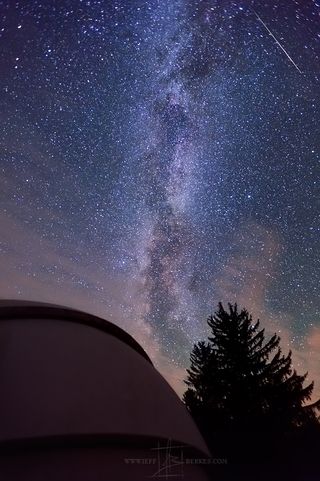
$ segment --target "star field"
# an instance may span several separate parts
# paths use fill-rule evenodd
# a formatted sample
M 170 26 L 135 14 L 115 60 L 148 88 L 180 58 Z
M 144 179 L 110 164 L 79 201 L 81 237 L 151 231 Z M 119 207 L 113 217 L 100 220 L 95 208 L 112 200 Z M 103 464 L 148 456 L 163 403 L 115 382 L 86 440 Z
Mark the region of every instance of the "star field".
M 96 0 L 30 1 L 0 1 L 0 86 L 1 218 L 0 251 L 2 267 L 0 297 L 33 299 L 70 305 L 103 316 L 125 328 L 139 340 L 171 383 L 176 383 L 171 366 L 178 371 L 186 366 L 193 341 L 206 337 L 206 319 L 220 302 L 236 301 L 260 318 L 267 330 L 279 332 L 285 348 L 292 348 L 297 363 L 318 376 L 320 338 L 319 269 L 319 191 L 320 3 L 316 1 L 290 1 L 140 0 L 100 1 Z

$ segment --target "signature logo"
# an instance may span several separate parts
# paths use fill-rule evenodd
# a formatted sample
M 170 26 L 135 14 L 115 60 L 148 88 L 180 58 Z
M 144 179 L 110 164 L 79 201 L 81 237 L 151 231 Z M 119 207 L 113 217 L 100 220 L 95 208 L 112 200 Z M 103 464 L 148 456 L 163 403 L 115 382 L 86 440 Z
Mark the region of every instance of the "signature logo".
M 184 473 L 183 474 L 184 462 L 183 451 L 184 445 L 172 445 L 171 440 L 168 440 L 165 446 L 161 446 L 159 441 L 157 446 L 158 447 L 151 449 L 157 453 L 157 469 L 155 473 L 150 477 L 154 478 L 162 478 L 167 479 L 183 477 Z

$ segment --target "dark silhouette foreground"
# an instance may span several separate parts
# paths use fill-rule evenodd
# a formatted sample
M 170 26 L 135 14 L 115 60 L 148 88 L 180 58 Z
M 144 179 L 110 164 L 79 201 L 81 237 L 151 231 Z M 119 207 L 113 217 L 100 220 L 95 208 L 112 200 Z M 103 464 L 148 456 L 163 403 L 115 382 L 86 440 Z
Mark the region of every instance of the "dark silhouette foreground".
M 237 474 L 237 479 L 241 479 L 241 467 L 244 478 L 267 479 L 272 472 L 280 474 L 282 468 L 286 479 L 301 479 L 302 473 L 320 473 L 320 462 L 318 462 L 318 452 L 320 448 L 320 426 L 317 412 L 320 410 L 320 400 L 309 404 L 313 389 L 313 382 L 304 386 L 307 374 L 300 375 L 292 368 L 291 350 L 287 355 L 283 355 L 279 346 L 280 338 L 275 334 L 266 342 L 264 329 L 259 329 L 260 325 L 259 320 L 253 323 L 252 316 L 244 309 L 239 312 L 237 306 L 229 304 L 229 311 L 225 310 L 220 302 L 217 312 L 207 320 L 212 332 L 207 342 L 198 342 L 194 347 L 191 354 L 191 363 L 185 383 L 188 387 L 184 395 L 184 402 L 198 425 L 211 450 L 213 457 L 228 457 L 228 469 L 220 470 L 217 479 L 230 479 L 230 474 Z M 258 477 L 255 465 L 265 466 Z

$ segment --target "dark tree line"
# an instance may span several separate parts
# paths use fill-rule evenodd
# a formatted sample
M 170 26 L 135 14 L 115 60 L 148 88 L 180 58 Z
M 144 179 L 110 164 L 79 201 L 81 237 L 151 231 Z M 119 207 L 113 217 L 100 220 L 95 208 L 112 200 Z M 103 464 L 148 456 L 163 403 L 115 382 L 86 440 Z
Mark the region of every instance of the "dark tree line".
M 279 457 L 279 449 L 282 449 L 282 459 L 290 458 L 299 439 L 305 444 L 305 433 L 314 436 L 315 431 L 320 442 L 318 411 L 320 411 L 320 400 L 310 404 L 314 383 L 305 384 L 307 374 L 299 375 L 292 367 L 291 350 L 286 356 L 281 352 L 279 335 L 274 334 L 269 340 L 265 340 L 265 330 L 261 329 L 259 320 L 255 322 L 245 309 L 239 311 L 237 305 L 229 305 L 229 309 L 225 310 L 220 302 L 217 312 L 207 320 L 212 333 L 206 342 L 198 342 L 194 347 L 191 354 L 191 365 L 187 372 L 187 389 L 184 395 L 184 402 L 198 425 L 213 453 L 223 449 L 234 457 L 238 456 L 249 463 L 266 458 Z M 247 450 L 249 444 L 252 450 Z M 291 445 L 294 439 L 295 446 Z

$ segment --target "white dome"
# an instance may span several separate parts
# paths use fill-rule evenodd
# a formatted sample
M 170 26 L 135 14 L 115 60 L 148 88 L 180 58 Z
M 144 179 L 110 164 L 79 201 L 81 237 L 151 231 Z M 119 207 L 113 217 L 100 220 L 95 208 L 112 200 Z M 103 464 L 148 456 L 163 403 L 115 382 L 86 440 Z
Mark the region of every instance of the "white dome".
M 115 460 L 114 445 L 130 446 L 130 454 L 139 446 L 156 446 L 156 442 L 171 440 L 172 444 L 186 445 L 194 452 L 208 454 L 207 448 L 198 430 L 183 404 L 168 384 L 155 368 L 141 346 L 129 335 L 117 326 L 94 316 L 67 308 L 45 304 L 14 301 L 0 301 L 0 385 L 1 389 L 0 430 L 0 442 L 2 446 L 14 446 L 19 451 L 19 446 L 40 446 L 44 444 L 52 447 L 45 455 L 50 457 L 53 444 L 56 450 L 60 445 L 77 446 L 108 445 L 108 454 L 105 447 L 95 451 L 95 457 L 101 451 L 102 460 L 95 459 L 95 465 L 99 465 L 112 455 Z M 21 479 L 26 479 L 27 466 L 19 459 L 20 465 L 24 466 Z M 131 465 L 130 478 L 123 477 L 118 479 L 136 479 Z M 52 479 L 63 479 L 63 470 Z M 101 479 L 90 472 L 90 479 Z M 38 465 L 50 466 L 49 460 Z M 5 462 L 6 467 L 10 462 L 10 455 Z M 83 479 L 81 473 L 77 473 L 77 479 Z M 76 466 L 82 466 L 77 457 Z M 30 463 L 31 455 L 24 460 Z M 48 475 L 42 470 L 42 476 Z M 199 477 L 191 479 L 206 479 Z

